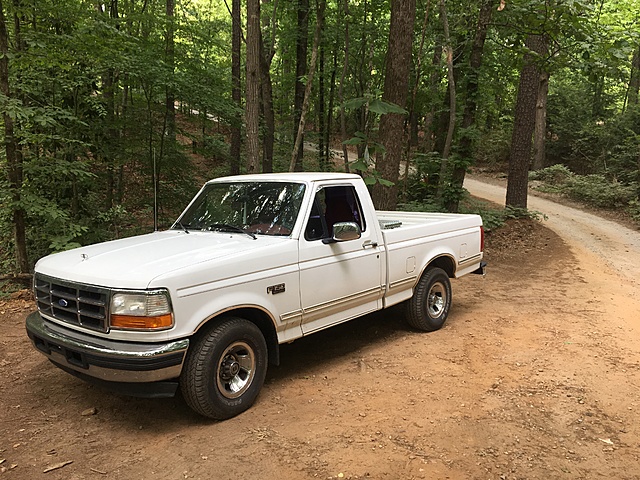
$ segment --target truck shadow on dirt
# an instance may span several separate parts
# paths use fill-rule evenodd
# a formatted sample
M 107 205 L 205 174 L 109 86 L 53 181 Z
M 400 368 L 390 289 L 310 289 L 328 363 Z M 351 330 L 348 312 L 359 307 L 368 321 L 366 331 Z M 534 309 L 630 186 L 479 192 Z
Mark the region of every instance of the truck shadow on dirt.
M 218 422 L 197 415 L 190 410 L 179 393 L 173 398 L 148 399 L 125 396 L 91 385 L 56 368 L 45 360 L 36 358 L 27 374 L 28 378 L 40 378 L 28 387 L 31 391 L 32 407 L 41 411 L 43 415 L 59 421 L 66 416 L 79 416 L 93 417 L 101 423 L 108 423 L 110 428 L 128 430 L 135 428 L 147 433 L 166 433 L 183 428 L 185 424 L 204 425 Z M 362 317 L 280 346 L 280 366 L 269 365 L 265 384 L 270 391 L 276 391 L 293 380 L 330 370 L 336 364 L 351 360 L 356 363 L 359 351 L 365 348 L 379 349 L 389 342 L 403 338 L 408 335 L 426 335 L 410 328 L 405 321 L 403 307 L 397 306 Z M 268 394 L 264 391 L 253 408 L 261 408 L 260 404 Z

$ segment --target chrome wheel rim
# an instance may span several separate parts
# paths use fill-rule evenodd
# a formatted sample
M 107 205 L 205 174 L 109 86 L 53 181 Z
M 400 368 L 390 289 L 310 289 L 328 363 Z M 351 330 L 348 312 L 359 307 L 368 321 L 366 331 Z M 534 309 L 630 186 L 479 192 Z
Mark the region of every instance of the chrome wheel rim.
M 233 343 L 227 347 L 221 357 L 217 370 L 217 383 L 219 391 L 224 397 L 232 399 L 241 396 L 250 386 L 255 375 L 256 367 L 256 357 L 254 351 L 247 343 L 238 341 Z
M 446 289 L 443 283 L 437 282 L 431 286 L 428 294 L 427 307 L 428 314 L 432 318 L 436 318 L 440 316 L 444 311 L 446 303 Z

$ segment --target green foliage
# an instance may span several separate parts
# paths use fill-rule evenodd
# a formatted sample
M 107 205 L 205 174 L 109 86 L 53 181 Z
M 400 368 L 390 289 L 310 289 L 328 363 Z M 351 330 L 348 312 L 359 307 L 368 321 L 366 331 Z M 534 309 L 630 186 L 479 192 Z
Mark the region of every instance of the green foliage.
M 0 97 L 0 108 L 11 116 L 19 144 L 24 179 L 19 188 L 20 201 L 14 203 L 5 181 L 0 198 L 0 246 L 0 265 L 3 271 L 14 271 L 12 209 L 23 210 L 27 223 L 27 248 L 31 263 L 42 255 L 72 247 L 150 230 L 153 216 L 149 210 L 153 203 L 153 162 L 159 178 L 158 184 L 159 218 L 164 225 L 171 221 L 199 186 L 187 157 L 169 134 L 166 96 L 169 89 L 180 103 L 205 114 L 196 130 L 203 129 L 203 153 L 213 160 L 223 149 L 224 141 L 205 132 L 215 119 L 231 119 L 237 117 L 237 110 L 231 106 L 227 33 L 228 17 L 223 21 L 211 15 L 200 15 L 202 9 L 186 4 L 174 23 L 165 17 L 165 2 L 152 0 L 143 7 L 135 2 L 118 4 L 117 16 L 108 10 L 115 4 L 100 5 L 101 12 L 91 2 L 70 0 L 41 0 L 38 4 L 4 3 L 8 17 L 22 22 L 20 31 L 22 43 L 18 42 L 13 23 L 9 25 L 11 98 Z M 166 53 L 165 31 L 172 22 L 175 26 L 174 62 Z M 0 154 L 0 166 L 3 180 L 7 178 L 4 148 Z M 179 136 L 183 125 L 192 130 L 192 125 L 177 124 L 175 134 Z
M 377 183 L 387 187 L 390 187 L 394 185 L 394 183 L 383 178 L 378 171 L 370 167 L 364 159 L 359 159 L 354 162 L 350 163 L 350 170 L 359 173 L 363 178 L 365 185 L 371 186 Z
M 467 200 L 461 204 L 461 213 L 481 215 L 485 231 L 490 231 L 499 228 L 504 225 L 507 220 L 525 218 L 539 221 L 545 218 L 540 212 L 524 209 L 512 207 L 507 207 L 499 209 L 492 208 L 483 202 L 479 202 L 470 200 Z M 437 203 L 432 199 L 428 199 L 424 201 L 419 201 L 415 200 L 397 205 L 399 209 L 405 211 L 440 212 L 444 212 L 442 205 Z
M 150 230 L 154 190 L 152 165 L 156 162 L 160 224 L 168 224 L 206 177 L 228 173 L 228 126 L 241 125 L 242 113 L 231 99 L 230 19 L 223 1 L 181 3 L 173 19 L 166 17 L 165 1 L 117 2 L 118 12 L 108 12 L 115 3 L 97 3 L 84 0 L 39 0 L 35 2 L 4 2 L 10 38 L 11 98 L 0 97 L 0 109 L 14 120 L 24 171 L 20 202 L 15 204 L 8 189 L 4 150 L 0 155 L 0 269 L 14 270 L 11 210 L 20 207 L 27 216 L 28 248 L 31 262 L 52 251 Z M 531 174 L 541 189 L 558 192 L 595 205 L 623 206 L 639 217 L 640 108 L 627 102 L 631 57 L 640 42 L 636 1 L 605 1 L 596 8 L 587 0 L 540 2 L 516 0 L 493 12 L 475 93 L 464 91 L 480 2 L 448 2 L 447 9 L 455 53 L 459 117 L 470 94 L 477 104 L 477 121 L 463 131 L 459 123 L 445 178 L 440 180 L 441 155 L 432 151 L 447 128 L 438 118 L 448 117 L 446 70 L 439 55 L 442 41 L 441 24 L 428 19 L 421 59 L 416 60 L 422 33 L 421 20 L 429 3 L 419 1 L 414 42 L 414 67 L 408 86 L 410 98 L 414 84 L 418 145 L 412 145 L 412 171 L 401 191 L 407 192 L 404 205 L 439 210 L 435 200 L 438 182 L 443 180 L 442 203 L 464 197 L 464 190 L 449 186 L 450 169 L 477 161 L 494 170 L 503 170 L 508 162 L 523 37 L 530 33 L 547 33 L 552 49 L 539 63 L 551 72 L 546 147 L 548 163 L 564 165 Z M 405 110 L 381 100 L 390 17 L 388 0 L 351 2 L 328 2 L 323 33 L 325 110 L 332 100 L 333 111 L 320 113 L 318 98 L 320 70 L 315 74 L 307 126 L 313 130 L 321 113 L 331 122 L 334 142 L 339 129 L 340 87 L 346 102 L 347 145 L 357 148 L 359 159 L 350 166 L 370 183 L 384 183 L 367 158 L 383 151 L 376 139 L 380 116 L 389 113 L 406 114 Z M 297 14 L 297 2 L 264 2 L 262 29 L 265 46 L 275 45 L 271 71 L 276 118 L 275 171 L 287 169 L 290 159 Z M 168 123 L 166 97 L 170 90 L 180 108 L 174 142 Z M 171 24 L 176 28 L 173 60 L 167 54 L 165 33 Z M 343 83 L 340 78 L 346 55 L 346 22 L 349 26 L 349 63 Z M 516 213 L 487 213 L 486 223 L 490 225 Z M 470 140 L 473 154 L 459 159 L 461 140 Z M 14 20 L 21 21 L 21 43 L 17 42 Z M 311 7 L 309 33 L 315 28 L 315 11 Z M 315 155 L 305 159 L 305 166 L 316 168 Z M 199 161 L 195 167 L 189 158 L 195 154 Z M 343 168 L 337 159 L 330 168 Z
M 540 170 L 529 172 L 529 180 L 537 180 L 550 185 L 559 186 L 565 186 L 575 175 L 565 166 L 561 164 L 557 164 Z
M 477 162 L 494 170 L 498 170 L 503 169 L 508 162 L 510 149 L 511 133 L 508 129 L 501 125 L 496 128 L 485 132 L 481 136 L 476 148 L 476 154 Z
M 488 208 L 482 204 L 477 204 L 464 207 L 461 213 L 471 213 L 480 215 L 483 220 L 483 225 L 486 231 L 490 231 L 499 228 L 505 224 L 507 220 L 514 219 L 522 219 L 524 218 L 539 221 L 547 218 L 539 212 L 526 209 L 518 208 L 509 206 L 502 209 L 496 209 Z
M 427 154 L 416 154 L 412 163 L 414 167 L 406 181 L 406 197 L 403 203 L 410 204 L 414 202 L 429 204 L 435 204 L 435 198 L 437 190 L 441 159 L 440 155 L 436 152 L 432 152 Z M 440 205 L 439 209 L 443 208 Z
M 565 166 L 561 164 L 557 164 L 540 170 L 529 172 L 529 180 L 538 183 L 533 183 L 533 186 L 540 191 L 550 193 L 564 193 L 568 184 L 571 182 L 575 175 Z
M 627 206 L 636 194 L 635 189 L 629 186 L 625 186 L 616 181 L 610 181 L 602 175 L 593 174 L 591 175 L 573 177 L 566 187 L 566 194 L 572 198 L 597 207 L 613 209 Z
M 636 199 L 634 199 L 629 202 L 629 212 L 632 218 L 636 223 L 640 224 L 640 200 Z
M 572 199 L 595 207 L 611 209 L 627 208 L 632 216 L 637 215 L 638 184 L 634 182 L 626 185 L 618 181 L 599 174 L 581 175 L 576 175 L 563 165 L 555 165 L 536 172 L 531 172 L 529 178 L 542 183 L 537 188 L 543 191 L 562 194 Z
M 362 97 L 355 98 L 345 101 L 344 108 L 348 110 L 365 107 L 370 111 L 378 115 L 382 115 L 392 113 L 406 115 L 408 112 L 404 109 L 392 103 L 384 101 L 372 95 L 368 94 Z

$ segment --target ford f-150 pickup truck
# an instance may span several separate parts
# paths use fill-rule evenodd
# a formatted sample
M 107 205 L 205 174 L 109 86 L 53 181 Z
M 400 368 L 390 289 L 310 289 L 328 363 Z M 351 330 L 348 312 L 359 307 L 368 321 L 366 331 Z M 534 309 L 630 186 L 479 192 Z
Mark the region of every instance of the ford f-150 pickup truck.
M 26 319 L 27 332 L 35 347 L 56 365 L 73 375 L 126 394 L 141 396 L 172 396 L 179 387 L 188 405 L 199 414 L 216 419 L 227 419 L 251 407 L 264 382 L 268 363 L 279 364 L 279 345 L 380 309 L 404 302 L 408 323 L 418 330 L 432 331 L 442 327 L 451 306 L 451 279 L 470 273 L 484 273 L 482 220 L 476 215 L 393 212 L 376 212 L 363 180 L 358 175 L 329 173 L 295 173 L 235 176 L 215 179 L 206 183 L 169 230 L 77 248 L 42 258 L 35 267 L 34 290 L 38 309 Z

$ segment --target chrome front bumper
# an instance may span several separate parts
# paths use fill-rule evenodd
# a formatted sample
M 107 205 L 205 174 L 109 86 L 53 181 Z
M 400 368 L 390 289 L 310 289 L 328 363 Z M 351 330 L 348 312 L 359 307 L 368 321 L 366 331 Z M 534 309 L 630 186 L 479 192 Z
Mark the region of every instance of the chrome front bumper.
M 119 384 L 157 382 L 175 379 L 180 375 L 190 339 L 184 339 L 162 343 L 133 343 L 109 340 L 99 337 L 85 334 L 67 329 L 44 319 L 37 311 L 27 316 L 26 323 L 27 334 L 36 348 L 59 367 L 89 381 L 93 379 L 100 383 L 106 382 Z

